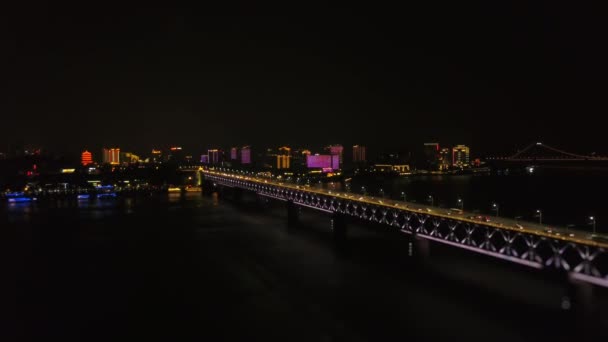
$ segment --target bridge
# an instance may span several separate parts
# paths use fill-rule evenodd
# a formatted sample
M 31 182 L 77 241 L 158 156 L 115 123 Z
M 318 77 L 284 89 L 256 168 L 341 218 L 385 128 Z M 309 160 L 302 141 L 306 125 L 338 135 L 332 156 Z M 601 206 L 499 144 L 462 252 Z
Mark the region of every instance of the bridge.
M 199 169 L 206 183 L 210 186 L 231 188 L 242 191 L 250 191 L 262 196 L 287 203 L 288 223 L 298 222 L 299 207 L 305 207 L 331 214 L 332 233 L 338 238 L 345 238 L 347 233 L 346 218 L 354 218 L 364 222 L 371 222 L 403 233 L 411 237 L 409 248 L 421 251 L 427 250 L 430 242 L 439 243 L 537 269 L 562 274 L 572 281 L 608 287 L 608 239 L 584 232 L 574 232 L 570 230 L 501 218 L 488 219 L 463 212 L 455 212 L 445 209 L 406 202 L 315 188 L 247 175 L 237 172 L 230 172 L 211 169 Z
M 543 142 L 535 142 L 530 144 L 521 150 L 509 156 L 500 158 L 489 158 L 491 159 L 509 162 L 571 162 L 594 161 L 608 161 L 608 157 L 589 155 L 582 155 L 565 151 L 542 143 Z

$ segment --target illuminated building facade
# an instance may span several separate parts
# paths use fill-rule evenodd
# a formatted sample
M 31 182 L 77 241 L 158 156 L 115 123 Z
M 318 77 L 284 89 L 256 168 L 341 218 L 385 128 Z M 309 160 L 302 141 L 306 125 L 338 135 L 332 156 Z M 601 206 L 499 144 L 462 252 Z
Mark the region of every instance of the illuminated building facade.
M 243 146 L 241 150 L 241 164 L 247 165 L 251 164 L 251 150 L 250 146 Z
M 339 162 L 339 155 L 322 155 L 317 154 L 313 155 L 307 155 L 307 167 L 310 169 L 317 169 L 319 168 L 324 170 L 322 171 L 329 172 L 335 170 L 339 170 L 340 167 Z
M 203 164 L 208 164 L 209 162 L 208 155 L 206 154 L 202 154 L 200 158 L 200 162 Z
M 289 169 L 290 167 L 291 152 L 291 148 L 287 147 L 288 146 L 283 146 L 278 149 L 278 152 L 276 156 L 277 160 L 276 167 L 278 169 Z
M 364 146 L 358 145 L 354 145 L 353 148 L 353 162 L 356 163 L 362 163 L 366 162 L 366 147 Z
M 233 161 L 238 159 L 238 148 L 236 147 L 232 147 L 230 153 L 230 159 L 233 160 Z
M 464 145 L 458 145 L 452 148 L 452 163 L 454 166 L 463 167 L 469 166 L 470 162 L 470 152 L 469 147 L 468 147 Z
M 120 148 L 104 148 L 103 151 L 103 161 L 105 164 L 118 165 L 120 164 Z
M 331 155 L 335 155 L 339 156 L 339 164 L 341 165 L 343 161 L 343 146 L 341 145 L 330 145 L 325 148 L 325 149 L 327 153 Z
M 377 173 L 389 174 L 402 175 L 406 175 L 410 174 L 410 169 L 409 165 L 405 164 L 394 165 L 392 164 L 375 164 L 373 168 L 373 171 Z
M 451 165 L 451 161 L 450 150 L 449 148 L 442 148 L 440 151 L 440 155 L 439 160 L 440 170 L 445 170 L 449 169 Z
M 121 161 L 124 163 L 139 163 L 140 161 L 140 157 L 130 152 L 121 152 Z
M 211 164 L 218 164 L 220 161 L 220 150 L 218 149 L 209 149 L 208 152 L 208 163 Z
M 155 163 L 159 163 L 163 161 L 163 157 L 162 152 L 161 150 L 153 149 L 152 148 L 151 155 L 151 162 Z
M 84 167 L 93 163 L 92 154 L 92 153 L 86 150 L 81 154 L 81 163 Z

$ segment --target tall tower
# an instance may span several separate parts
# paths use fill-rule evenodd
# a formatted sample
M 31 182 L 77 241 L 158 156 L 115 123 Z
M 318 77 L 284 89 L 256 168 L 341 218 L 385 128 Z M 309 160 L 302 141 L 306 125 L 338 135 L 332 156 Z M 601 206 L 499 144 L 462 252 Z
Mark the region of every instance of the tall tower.
M 463 166 L 468 166 L 470 163 L 469 158 L 470 160 L 470 152 L 469 147 L 468 147 L 464 145 L 458 145 L 452 148 L 452 162 L 454 166 L 465 167 Z
M 120 148 L 104 148 L 103 151 L 103 162 L 107 164 L 115 165 L 119 165 L 120 163 Z
M 241 164 L 251 164 L 251 147 L 249 146 L 243 146 L 241 150 Z
M 82 152 L 81 157 L 81 163 L 84 167 L 93 163 L 92 157 L 92 153 L 86 150 Z
M 329 153 L 331 155 L 338 155 L 339 157 L 339 164 L 341 165 L 343 162 L 343 146 L 338 144 L 336 145 L 330 145 L 325 148 L 328 154 Z
M 218 164 L 220 161 L 220 153 L 219 149 L 209 149 L 208 152 L 208 163 L 211 164 Z
M 287 147 L 288 146 L 283 146 L 278 149 L 277 160 L 277 169 L 289 169 L 290 167 L 291 152 L 291 148 Z
M 361 145 L 354 145 L 353 148 L 353 162 L 356 163 L 362 163 L 366 161 L 366 147 Z
M 427 169 L 434 170 L 439 170 L 440 148 L 439 143 L 424 143 L 424 153 L 426 165 Z
M 234 161 L 238 159 L 238 148 L 236 147 L 232 147 L 230 151 L 230 159 Z

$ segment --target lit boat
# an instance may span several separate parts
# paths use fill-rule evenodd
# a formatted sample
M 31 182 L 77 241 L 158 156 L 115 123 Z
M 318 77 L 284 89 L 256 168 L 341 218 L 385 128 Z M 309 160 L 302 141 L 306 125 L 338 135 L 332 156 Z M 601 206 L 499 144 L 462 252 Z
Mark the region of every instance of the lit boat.
M 27 195 L 22 191 L 18 191 L 20 192 L 9 192 L 5 193 L 6 198 L 9 203 L 24 203 L 31 202 L 36 200 L 36 198 Z
M 8 200 L 9 203 L 21 203 L 30 202 L 34 200 L 35 200 L 35 198 L 25 197 L 9 197 Z

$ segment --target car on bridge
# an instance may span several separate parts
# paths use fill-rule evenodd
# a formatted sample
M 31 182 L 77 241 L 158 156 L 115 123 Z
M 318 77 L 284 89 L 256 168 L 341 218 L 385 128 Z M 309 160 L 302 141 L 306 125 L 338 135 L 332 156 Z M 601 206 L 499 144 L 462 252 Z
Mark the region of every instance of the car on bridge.
M 483 222 L 489 222 L 491 221 L 489 217 L 480 215 L 472 215 L 474 216 L 469 216 L 466 218 L 473 220 L 475 220 Z
M 463 210 L 456 208 L 450 208 L 447 213 L 449 215 L 462 215 L 464 213 Z

